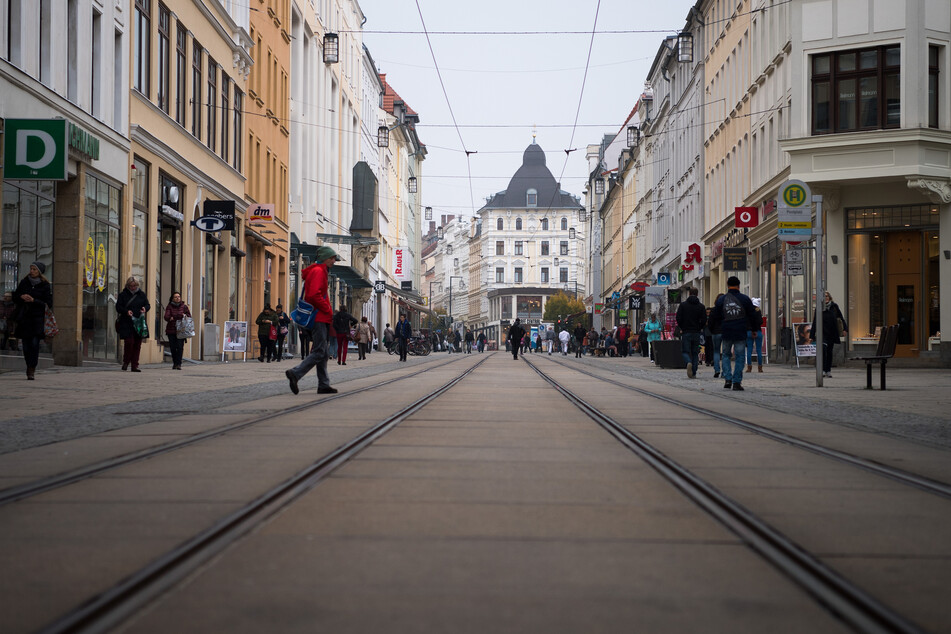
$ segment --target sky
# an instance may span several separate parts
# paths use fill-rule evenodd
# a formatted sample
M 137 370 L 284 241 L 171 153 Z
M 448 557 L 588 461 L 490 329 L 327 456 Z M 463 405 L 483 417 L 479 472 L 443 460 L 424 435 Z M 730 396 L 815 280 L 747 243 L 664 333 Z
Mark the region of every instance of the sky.
M 416 130 L 428 150 L 419 184 L 422 206 L 432 206 L 436 221 L 443 215 L 473 215 L 492 194 L 506 189 L 537 129 L 536 141 L 546 153 L 547 166 L 564 190 L 582 198 L 587 174 L 586 146 L 600 142 L 604 134 L 617 134 L 644 88 L 645 79 L 663 39 L 682 30 L 694 0 L 507 0 L 483 0 L 477 3 L 454 0 L 358 0 L 366 18 L 363 41 L 389 84 L 421 118 Z

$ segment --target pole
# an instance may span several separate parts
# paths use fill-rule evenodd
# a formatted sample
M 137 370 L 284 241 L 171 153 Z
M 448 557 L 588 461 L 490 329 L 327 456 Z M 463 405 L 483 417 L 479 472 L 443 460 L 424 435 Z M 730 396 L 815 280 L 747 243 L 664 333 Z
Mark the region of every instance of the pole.
M 816 294 L 815 317 L 817 326 L 815 335 L 816 347 L 816 387 L 823 387 L 823 375 L 822 371 L 824 354 L 823 345 L 823 318 L 822 309 L 824 302 L 823 274 L 824 266 L 823 238 L 822 205 L 823 197 L 815 194 L 812 199 L 816 206 L 816 221 L 818 226 L 814 233 L 816 237 Z

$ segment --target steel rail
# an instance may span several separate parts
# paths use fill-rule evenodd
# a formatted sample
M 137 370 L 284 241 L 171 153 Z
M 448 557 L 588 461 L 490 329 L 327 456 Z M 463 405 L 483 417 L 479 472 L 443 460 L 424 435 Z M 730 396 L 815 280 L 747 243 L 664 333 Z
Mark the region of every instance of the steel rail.
M 307 410 L 333 400 L 344 398 L 388 385 L 405 379 L 418 377 L 422 373 L 442 368 L 446 365 L 458 361 L 454 359 L 412 373 L 367 386 L 254 417 L 248 420 L 233 423 L 158 445 L 134 451 L 86 465 L 52 476 L 0 490 L 0 507 L 5 505 L 84 480 L 90 477 L 133 463 L 177 450 L 211 438 L 248 427 L 274 418 Z
M 573 367 L 559 360 L 551 360 L 560 365 L 591 377 L 662 401 L 730 424 L 767 438 L 805 450 L 824 457 L 846 463 L 878 475 L 947 499 L 951 499 L 951 484 L 946 483 L 843 451 L 835 449 L 764 427 L 748 421 L 684 402 L 612 379 Z
M 243 507 L 159 557 L 113 586 L 39 630 L 43 634 L 61 634 L 69 632 L 102 632 L 116 627 L 147 603 L 166 591 L 235 542 L 314 487 L 325 477 L 361 452 L 372 443 L 460 382 L 486 361 L 486 357 L 429 394 L 415 401 L 321 458 Z
M 922 629 L 828 567 L 806 550 L 740 504 L 645 441 L 616 421 L 562 386 L 527 359 L 527 364 L 546 381 L 605 430 L 642 459 L 701 508 L 713 517 L 830 611 L 859 632 L 921 634 Z

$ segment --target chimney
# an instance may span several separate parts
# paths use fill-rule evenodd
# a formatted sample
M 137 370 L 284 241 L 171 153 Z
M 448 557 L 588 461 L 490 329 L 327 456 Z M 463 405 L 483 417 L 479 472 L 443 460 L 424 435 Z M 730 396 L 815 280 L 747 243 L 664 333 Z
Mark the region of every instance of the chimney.
M 436 225 L 435 221 L 430 221 L 429 224 L 429 233 L 434 234 L 435 234 L 436 230 Z

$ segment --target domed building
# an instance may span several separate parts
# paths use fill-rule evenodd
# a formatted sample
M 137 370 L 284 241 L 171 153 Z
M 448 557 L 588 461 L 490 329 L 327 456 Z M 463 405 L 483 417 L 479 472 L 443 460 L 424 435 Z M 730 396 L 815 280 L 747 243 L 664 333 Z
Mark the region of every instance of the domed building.
M 586 260 L 585 238 L 580 218 L 584 208 L 579 198 L 562 189 L 547 166 L 545 152 L 534 140 L 524 151 L 522 165 L 511 178 L 506 189 L 491 196 L 479 211 L 470 244 L 469 324 L 475 334 L 485 332 L 488 340 L 503 348 L 508 328 L 516 317 L 534 331 L 541 322 L 548 298 L 560 291 L 583 298 Z

